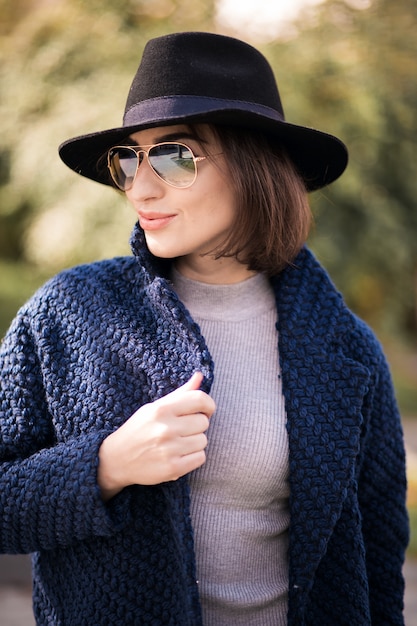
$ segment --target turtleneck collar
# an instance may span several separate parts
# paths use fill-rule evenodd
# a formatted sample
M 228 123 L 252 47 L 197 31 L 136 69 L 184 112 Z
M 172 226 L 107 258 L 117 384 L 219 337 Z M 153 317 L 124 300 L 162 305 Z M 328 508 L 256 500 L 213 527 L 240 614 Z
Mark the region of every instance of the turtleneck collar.
M 192 312 L 195 315 L 201 319 L 214 320 L 219 319 L 225 321 L 238 321 L 261 315 L 267 310 L 275 308 L 275 301 L 269 280 L 264 274 L 258 274 L 233 284 L 210 284 L 190 279 L 184 276 L 173 267 L 171 276 L 174 288 L 180 298 Z

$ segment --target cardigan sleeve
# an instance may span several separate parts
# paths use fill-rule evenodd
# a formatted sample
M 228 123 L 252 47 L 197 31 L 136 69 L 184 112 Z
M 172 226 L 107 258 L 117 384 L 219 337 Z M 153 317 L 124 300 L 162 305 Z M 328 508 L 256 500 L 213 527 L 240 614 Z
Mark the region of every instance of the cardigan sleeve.
M 365 410 L 368 414 L 361 469 L 359 477 L 359 498 L 362 517 L 362 525 L 365 544 L 368 575 L 372 624 L 403 624 L 403 608 L 404 582 L 402 574 L 402 568 L 409 537 L 408 518 L 406 507 L 406 488 L 405 455 L 402 428 L 388 366 L 383 355 L 379 349 L 380 359 L 373 390 L 369 395 L 369 403 Z
M 26 553 L 68 545 L 96 536 L 108 536 L 118 531 L 129 520 L 129 491 L 122 492 L 106 505 L 102 502 L 97 481 L 98 450 L 103 440 L 109 433 L 103 429 L 74 435 L 65 442 L 57 442 L 44 388 L 43 372 L 29 323 L 23 314 L 19 314 L 12 325 L 1 346 L 0 355 L 1 376 L 0 385 L 0 553 Z

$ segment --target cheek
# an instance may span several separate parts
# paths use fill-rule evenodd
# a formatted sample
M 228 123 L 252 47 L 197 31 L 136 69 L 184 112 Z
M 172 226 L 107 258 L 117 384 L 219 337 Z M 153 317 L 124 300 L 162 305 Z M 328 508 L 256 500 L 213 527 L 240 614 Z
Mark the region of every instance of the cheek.
M 223 231 L 231 227 L 236 222 L 236 211 L 232 202 L 227 202 L 225 198 L 220 198 L 217 196 L 210 196 L 203 202 L 200 200 L 199 204 L 195 205 L 194 209 L 190 214 L 190 220 L 194 227 L 198 226 L 206 231 Z
M 221 176 L 220 180 L 216 180 L 209 188 L 209 189 L 200 200 L 197 205 L 201 207 L 205 206 L 208 210 L 209 219 L 216 217 L 216 221 L 222 221 L 225 225 L 231 223 L 236 219 L 237 211 L 237 205 L 234 192 L 231 186 Z

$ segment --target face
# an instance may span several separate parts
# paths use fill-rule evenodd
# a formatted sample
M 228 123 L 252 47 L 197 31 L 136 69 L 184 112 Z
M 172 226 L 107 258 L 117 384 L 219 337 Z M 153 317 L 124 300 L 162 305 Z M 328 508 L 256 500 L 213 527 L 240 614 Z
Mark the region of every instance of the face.
M 144 231 L 148 247 L 155 256 L 173 259 L 178 270 L 186 276 L 206 282 L 233 282 L 245 278 L 249 271 L 235 259 L 223 258 L 216 260 L 208 253 L 223 241 L 230 231 L 234 222 L 237 209 L 226 166 L 220 148 L 208 126 L 203 126 L 202 133 L 199 126 L 199 140 L 191 134 L 188 126 L 176 125 L 139 131 L 130 137 L 137 146 L 146 146 L 166 141 L 178 141 L 190 147 L 196 157 L 213 155 L 197 163 L 197 177 L 193 184 L 186 188 L 176 188 L 167 184 L 152 171 L 146 159 L 141 162 L 132 188 L 125 192 L 138 216 L 140 225 Z

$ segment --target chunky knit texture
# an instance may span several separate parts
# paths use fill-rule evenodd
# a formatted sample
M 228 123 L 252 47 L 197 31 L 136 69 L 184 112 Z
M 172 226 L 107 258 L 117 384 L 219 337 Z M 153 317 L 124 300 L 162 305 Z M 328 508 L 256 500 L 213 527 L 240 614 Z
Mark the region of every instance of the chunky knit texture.
M 185 382 L 196 369 L 205 373 L 204 389 L 210 391 L 214 366 L 201 332 L 164 278 L 165 264 L 148 255 L 140 229 L 135 230 L 133 241 L 136 258 L 117 259 L 75 268 L 52 279 L 20 310 L 1 347 L 0 436 L 0 550 L 11 553 L 34 552 L 34 601 L 37 624 L 60 626 L 170 625 L 197 626 L 201 623 L 189 511 L 189 492 L 186 478 L 157 486 L 127 488 L 106 505 L 101 501 L 97 484 L 97 451 L 103 439 L 144 403 L 159 398 Z M 303 249 L 295 263 L 273 281 L 278 310 L 279 350 L 288 423 L 290 467 L 289 625 L 352 626 L 402 624 L 403 581 L 401 571 L 408 534 L 405 500 L 405 465 L 402 433 L 388 369 L 379 345 L 368 328 L 352 315 L 311 253 Z

